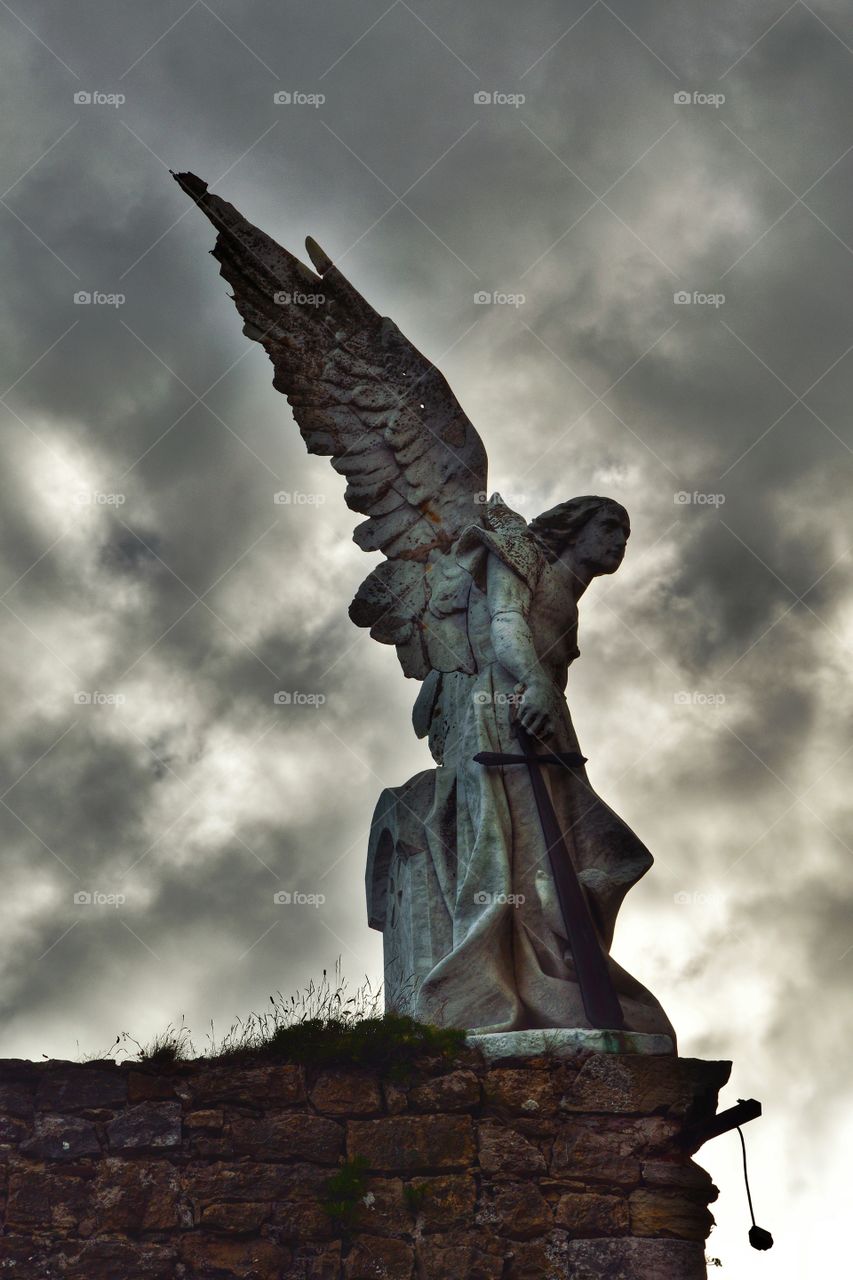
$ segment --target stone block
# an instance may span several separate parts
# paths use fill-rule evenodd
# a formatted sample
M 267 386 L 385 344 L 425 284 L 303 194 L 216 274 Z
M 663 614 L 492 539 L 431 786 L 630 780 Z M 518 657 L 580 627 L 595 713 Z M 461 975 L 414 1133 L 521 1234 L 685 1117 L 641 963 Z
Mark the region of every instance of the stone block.
M 177 1256 L 174 1246 L 138 1241 L 90 1240 L 81 1245 L 63 1247 L 56 1260 L 57 1269 L 49 1274 L 62 1276 L 66 1280 L 119 1280 L 175 1280 Z
M 235 1151 L 260 1160 L 294 1158 L 308 1159 L 325 1164 L 335 1164 L 344 1150 L 344 1127 L 327 1118 L 296 1112 L 272 1112 L 261 1118 L 248 1117 L 236 1118 L 230 1122 L 230 1131 Z
M 304 1101 L 306 1097 L 304 1070 L 299 1064 L 269 1064 L 241 1067 L 235 1064 L 205 1064 L 196 1076 L 192 1077 L 190 1084 L 194 1106 L 203 1109 L 225 1103 L 260 1108 L 275 1106 L 292 1106 Z
M 89 1188 L 91 1176 L 74 1176 L 65 1165 L 54 1169 L 41 1167 L 22 1160 L 10 1162 L 6 1216 L 7 1229 L 39 1234 L 51 1230 L 62 1236 L 75 1232 L 79 1221 L 85 1216 L 89 1202 Z
M 259 1238 L 246 1241 L 191 1233 L 183 1237 L 179 1246 L 180 1258 L 194 1280 L 278 1280 L 290 1263 L 291 1254 L 286 1248 L 269 1240 Z
M 33 1135 L 20 1144 L 21 1153 L 41 1160 L 72 1160 L 88 1156 L 100 1156 L 101 1148 L 94 1125 L 88 1120 L 75 1116 L 48 1114 L 41 1114 L 36 1117 Z
M 632 1193 L 630 1200 L 630 1226 L 632 1234 L 641 1237 L 667 1237 L 690 1240 L 705 1241 L 715 1221 L 705 1205 L 684 1194 L 641 1189 Z
M 505 1182 L 496 1184 L 485 1202 L 492 1212 L 485 1220 L 493 1222 L 499 1234 L 518 1239 L 529 1239 L 539 1236 L 553 1229 L 554 1221 L 551 1209 L 535 1184 L 528 1180 L 524 1182 Z
M 716 1101 L 716 1095 L 729 1076 L 731 1063 L 703 1062 L 666 1057 L 596 1054 L 587 1059 L 573 1084 L 561 1101 L 561 1109 L 586 1113 L 605 1112 L 650 1115 L 656 1112 L 671 1112 L 683 1116 L 695 1105 L 701 1106 L 710 1095 Z
M 471 1174 L 455 1174 L 412 1178 L 406 1185 L 408 1192 L 403 1192 L 411 1219 L 416 1220 L 419 1230 L 428 1232 L 462 1226 L 472 1221 L 477 1199 L 477 1186 Z
M 241 1201 L 234 1202 L 226 1201 L 219 1201 L 206 1206 L 202 1211 L 200 1224 L 201 1228 L 229 1234 L 249 1234 L 256 1233 L 264 1222 L 271 1216 L 271 1205 L 264 1203 Z
M 130 1107 L 105 1126 L 109 1145 L 111 1151 L 152 1152 L 181 1147 L 181 1107 L 179 1102 L 147 1102 Z
M 36 1084 L 35 1079 L 27 1080 L 20 1080 L 11 1079 L 0 1082 L 0 1115 L 13 1117 L 26 1120 L 31 1120 L 33 1116 Z
M 501 1280 L 504 1275 L 504 1247 L 494 1234 L 483 1230 L 472 1230 L 470 1228 L 449 1234 L 432 1236 L 417 1245 L 418 1280 L 488 1280 Z
M 707 1203 L 715 1201 L 719 1194 L 709 1174 L 691 1160 L 681 1157 L 670 1161 L 650 1161 L 642 1163 L 642 1177 L 644 1184 L 652 1187 L 677 1189 L 692 1193 Z
M 569 1276 L 575 1277 L 575 1273 L 566 1270 L 567 1241 L 565 1231 L 554 1231 L 537 1239 L 524 1242 L 513 1242 L 508 1255 L 504 1280 L 564 1280 Z M 584 1273 L 579 1273 L 576 1280 L 586 1280 Z
M 567 1247 L 567 1275 L 585 1280 L 705 1280 L 704 1245 L 680 1241 L 640 1240 L 626 1238 L 618 1240 L 588 1240 L 570 1241 Z
M 62 1064 L 46 1071 L 39 1081 L 36 1097 L 36 1105 L 41 1110 L 61 1112 L 77 1111 L 93 1108 L 114 1110 L 123 1107 L 127 1101 L 127 1077 L 117 1066 L 110 1069 L 89 1065 Z
M 144 1231 L 167 1231 L 180 1227 L 182 1220 L 180 1212 L 180 1180 L 178 1171 L 168 1162 L 127 1160 L 109 1156 L 98 1165 L 96 1181 L 92 1184 L 89 1211 L 98 1232 L 135 1234 Z
M 376 1120 L 350 1121 L 347 1126 L 347 1152 L 349 1157 L 363 1156 L 371 1169 L 406 1172 L 417 1172 L 470 1165 L 474 1158 L 475 1150 L 472 1124 L 469 1116 L 420 1115 L 391 1117 Z
M 472 1110 L 479 1105 L 481 1093 L 479 1077 L 471 1070 L 458 1070 L 413 1087 L 409 1091 L 408 1099 L 410 1108 L 415 1111 L 448 1113 Z
M 555 1219 L 558 1226 L 565 1228 L 572 1238 L 626 1235 L 629 1228 L 629 1208 L 627 1199 L 605 1194 L 575 1193 L 562 1194 L 556 1208 Z
M 128 1071 L 127 1080 L 127 1100 L 131 1103 L 147 1101 L 165 1101 L 177 1098 L 176 1083 L 174 1079 L 149 1071 L 137 1071 Z
M 511 1179 L 521 1176 L 533 1176 L 544 1174 L 546 1170 L 545 1159 L 540 1148 L 512 1128 L 492 1123 L 482 1123 L 479 1129 L 479 1164 L 484 1173 L 495 1179 Z
M 344 1261 L 343 1270 L 344 1280 L 392 1280 L 408 1280 L 412 1275 L 414 1255 L 412 1246 L 407 1242 L 376 1236 L 358 1235 Z
M 322 1072 L 310 1090 L 310 1100 L 315 1109 L 328 1115 L 376 1115 L 383 1111 L 383 1102 L 380 1087 L 376 1078 L 366 1073 L 336 1070 Z
M 532 1116 L 550 1116 L 556 1114 L 560 1095 L 554 1072 L 546 1068 L 532 1069 L 507 1067 L 492 1069 L 485 1075 L 483 1085 L 486 1104 L 509 1114 Z

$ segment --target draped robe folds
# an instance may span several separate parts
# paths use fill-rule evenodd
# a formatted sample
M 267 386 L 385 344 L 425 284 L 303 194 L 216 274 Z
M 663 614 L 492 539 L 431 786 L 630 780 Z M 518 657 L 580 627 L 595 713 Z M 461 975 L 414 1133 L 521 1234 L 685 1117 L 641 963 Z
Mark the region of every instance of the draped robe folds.
M 537 655 L 553 684 L 555 733 L 549 744 L 559 751 L 580 751 L 564 694 L 569 663 L 576 657 L 577 608 L 564 565 L 550 561 L 521 518 L 502 508 L 513 519 L 498 529 L 470 526 L 455 547 L 456 564 L 467 579 L 467 631 L 476 671 L 444 673 L 436 679 L 429 719 L 430 747 L 437 762 L 429 809 L 422 814 L 425 843 L 452 927 L 452 946 L 419 983 L 413 1012 L 424 1021 L 487 1032 L 543 1027 L 589 1027 L 556 895 L 548 856 L 528 773 L 523 766 L 485 767 L 472 759 L 479 751 L 519 752 L 513 730 L 517 679 L 496 658 L 490 634 L 492 617 L 499 613 L 519 613 L 527 620 Z M 592 790 L 584 767 L 570 768 L 543 767 L 558 819 L 606 950 L 611 946 L 616 915 L 626 893 L 652 865 L 652 855 L 628 827 Z M 629 1030 L 675 1035 L 669 1020 L 654 996 L 609 957 L 608 962 Z

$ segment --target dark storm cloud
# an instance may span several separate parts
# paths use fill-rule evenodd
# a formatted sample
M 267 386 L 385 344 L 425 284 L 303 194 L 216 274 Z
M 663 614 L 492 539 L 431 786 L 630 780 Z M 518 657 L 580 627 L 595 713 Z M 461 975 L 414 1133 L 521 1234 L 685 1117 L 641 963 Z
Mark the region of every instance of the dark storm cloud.
M 849 1037 L 850 825 L 845 783 L 849 725 L 851 394 L 851 34 L 845 6 L 588 4 L 478 5 L 203 3 L 76 11 L 48 0 L 23 25 L 5 9 L 3 238 L 8 261 L 2 325 L 6 462 L 3 510 L 5 939 L 2 983 L 10 1054 L 103 1048 L 124 1025 L 144 1038 L 183 1011 L 198 1037 L 343 958 L 352 977 L 379 972 L 379 939 L 365 929 L 362 881 L 366 832 L 377 793 L 429 764 L 407 727 L 416 684 L 402 679 L 393 654 L 350 626 L 344 608 L 372 563 L 348 541 L 354 520 L 324 459 L 307 457 L 262 350 L 249 347 L 209 251 L 213 236 L 166 171 L 188 167 L 296 253 L 311 232 L 373 302 L 441 366 L 490 449 L 490 483 L 529 516 L 576 492 L 610 492 L 631 510 L 633 535 L 624 569 L 585 597 L 570 701 L 598 786 L 656 852 L 656 867 L 625 904 L 618 957 L 657 992 L 682 1032 L 682 1052 L 735 1057 L 737 1077 L 768 1106 L 765 1168 L 781 1168 L 792 1143 L 808 1143 L 812 1165 L 834 1166 L 831 1134 L 781 1118 L 793 1095 L 814 1107 L 838 1085 L 800 1046 Z M 815 1184 L 779 1177 L 766 1194 L 780 1214 L 817 1212 Z M 325 904 L 289 913 L 271 900 L 278 884 L 326 896 Z M 326 94 L 322 108 L 274 105 L 276 89 Z M 73 904 L 77 889 L 126 894 L 122 907 Z M 525 295 L 520 306 L 477 305 L 478 289 Z M 523 106 L 475 104 L 475 91 L 526 95 Z M 125 95 L 120 107 L 73 102 L 78 91 Z M 723 1205 L 717 1252 L 740 1258 Z M 675 92 L 726 95 L 721 106 L 674 103 Z M 276 691 L 323 696 L 321 705 L 273 703 Z M 786 1254 L 792 1277 L 816 1266 L 812 1255 Z M 79 291 L 122 300 L 79 303 Z

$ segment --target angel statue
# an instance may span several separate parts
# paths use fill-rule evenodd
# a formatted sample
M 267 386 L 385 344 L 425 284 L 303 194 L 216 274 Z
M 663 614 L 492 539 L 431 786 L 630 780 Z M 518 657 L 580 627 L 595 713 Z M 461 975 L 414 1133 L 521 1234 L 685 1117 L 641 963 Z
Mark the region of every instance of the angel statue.
M 346 478 L 345 503 L 367 517 L 352 535 L 359 548 L 385 557 L 360 586 L 348 611 L 354 623 L 395 648 L 405 675 L 422 683 L 412 711 L 415 733 L 427 741 L 436 766 L 381 794 L 373 819 L 368 852 L 368 922 L 384 936 L 386 1003 L 423 1021 L 483 1033 L 595 1027 L 675 1037 L 670 1022 L 656 998 L 609 956 L 617 912 L 626 893 L 651 867 L 651 853 L 590 786 L 565 697 L 568 669 L 577 656 L 578 601 L 594 578 L 618 570 L 630 532 L 628 512 L 610 497 L 576 496 L 527 522 L 496 494 L 485 500 L 487 460 L 483 443 L 438 369 L 364 299 L 311 237 L 305 242 L 314 272 L 248 221 L 191 173 L 173 175 L 218 231 L 214 252 L 250 338 L 262 343 L 274 366 L 273 386 L 286 395 L 309 452 L 331 456 L 332 467 Z M 601 1015 L 591 997 L 595 983 L 606 998 Z

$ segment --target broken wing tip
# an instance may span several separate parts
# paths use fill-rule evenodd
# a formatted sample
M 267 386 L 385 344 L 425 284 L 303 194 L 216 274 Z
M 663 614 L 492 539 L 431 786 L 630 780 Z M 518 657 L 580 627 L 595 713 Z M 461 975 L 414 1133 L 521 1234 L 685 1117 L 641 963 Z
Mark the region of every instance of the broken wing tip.
M 169 170 L 175 180 L 187 194 L 191 196 L 194 200 L 198 201 L 208 193 L 208 184 L 196 175 L 189 171 L 179 172 Z

